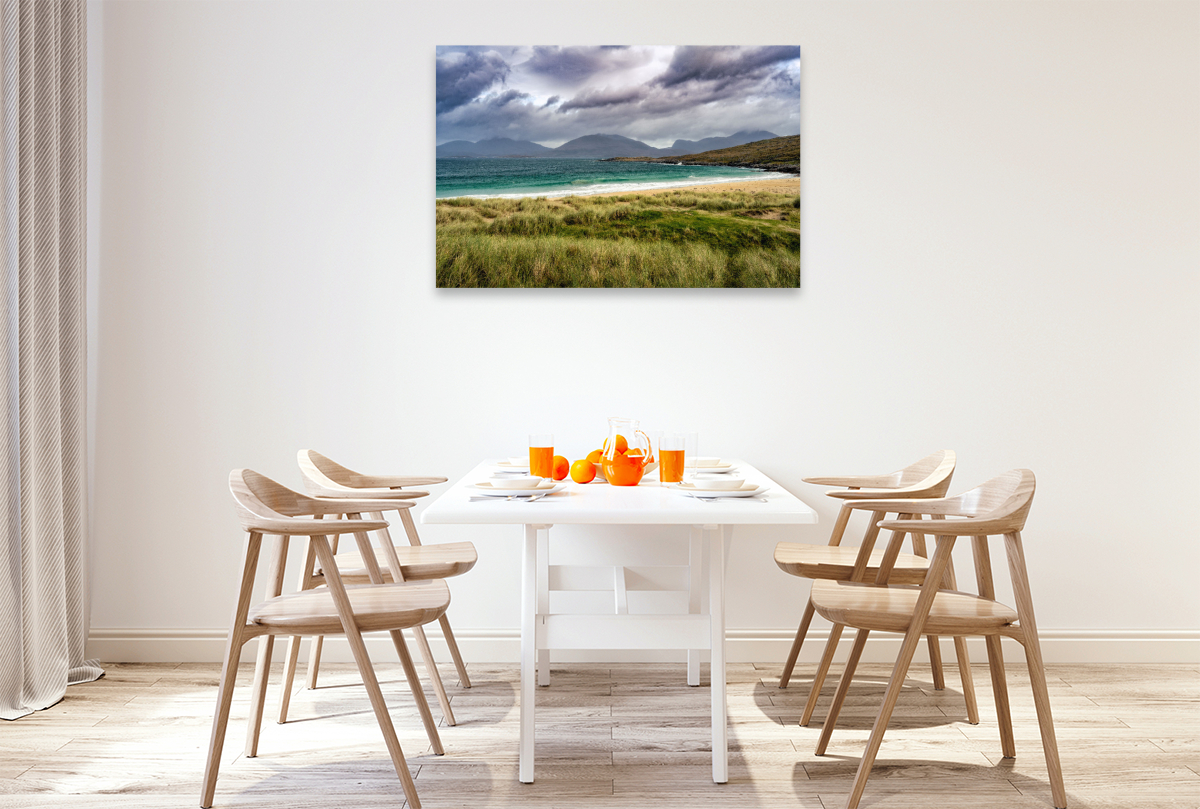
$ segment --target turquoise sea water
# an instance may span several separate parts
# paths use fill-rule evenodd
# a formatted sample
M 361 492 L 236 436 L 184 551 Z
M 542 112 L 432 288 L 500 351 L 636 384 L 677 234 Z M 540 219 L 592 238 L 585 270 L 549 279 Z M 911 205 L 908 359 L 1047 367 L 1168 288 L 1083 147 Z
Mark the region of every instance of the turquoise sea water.
M 463 196 L 490 197 L 557 196 L 680 187 L 690 185 L 788 176 L 773 172 L 717 166 L 686 166 L 656 163 L 610 162 L 588 159 L 536 158 L 440 158 L 436 160 L 436 197 L 441 198 Z

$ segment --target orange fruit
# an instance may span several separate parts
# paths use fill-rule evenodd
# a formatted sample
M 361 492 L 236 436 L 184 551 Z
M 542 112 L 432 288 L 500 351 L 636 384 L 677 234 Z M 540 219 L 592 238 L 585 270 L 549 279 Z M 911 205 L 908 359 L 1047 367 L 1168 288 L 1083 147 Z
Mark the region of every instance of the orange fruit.
M 552 476 L 554 480 L 563 480 L 568 475 L 570 464 L 568 460 L 563 456 L 555 455 L 552 460 Z
M 625 454 L 628 449 L 628 443 L 625 437 L 619 434 L 616 437 L 615 447 L 616 445 L 616 454 Z M 607 452 L 608 446 L 608 439 L 605 439 L 602 452 Z
M 594 464 L 600 463 L 603 454 L 603 450 L 598 449 L 592 451 L 586 456 L 586 460 Z
M 596 465 L 588 459 L 575 461 L 570 468 L 570 475 L 573 481 L 577 483 L 588 483 L 595 479 L 596 475 Z
M 631 450 L 628 450 L 626 454 L 632 456 L 640 456 L 644 454 L 640 448 L 635 448 Z

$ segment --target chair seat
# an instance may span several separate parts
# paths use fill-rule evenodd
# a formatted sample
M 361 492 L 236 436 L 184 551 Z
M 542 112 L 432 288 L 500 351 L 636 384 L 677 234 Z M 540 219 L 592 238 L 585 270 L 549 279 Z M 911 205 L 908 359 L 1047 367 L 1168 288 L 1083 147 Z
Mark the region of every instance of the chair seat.
M 477 552 L 472 542 L 457 542 L 431 545 L 399 545 L 395 547 L 405 581 L 420 581 L 455 577 L 472 569 L 477 561 Z M 369 583 L 369 575 L 359 552 L 340 553 L 335 556 L 340 574 L 346 583 Z M 393 580 L 383 552 L 376 550 L 376 555 L 385 583 Z M 318 565 L 317 575 L 323 575 Z
M 859 549 L 852 547 L 790 543 L 778 543 L 774 556 L 777 565 L 789 574 L 810 579 L 844 581 L 850 580 Z M 929 561 L 913 554 L 900 554 L 889 581 L 904 584 L 917 584 L 923 582 Z M 870 554 L 866 580 L 873 581 L 883 557 L 884 550 L 875 550 Z
M 346 588 L 354 613 L 360 632 L 376 631 L 410 627 L 434 621 L 444 613 L 450 602 L 450 592 L 445 582 L 440 580 L 410 584 L 367 585 Z M 251 609 L 248 618 L 250 622 L 271 629 L 270 634 L 339 634 L 344 631 L 331 593 L 326 587 L 284 595 L 270 599 Z
M 832 622 L 856 628 L 903 633 L 907 630 L 923 588 L 911 585 L 883 585 L 838 581 L 818 581 L 813 584 L 811 599 L 817 613 Z M 964 592 L 941 590 L 936 595 L 931 612 L 924 628 L 925 634 L 952 636 L 1001 634 L 1004 629 L 1018 620 L 1016 611 L 1000 603 Z

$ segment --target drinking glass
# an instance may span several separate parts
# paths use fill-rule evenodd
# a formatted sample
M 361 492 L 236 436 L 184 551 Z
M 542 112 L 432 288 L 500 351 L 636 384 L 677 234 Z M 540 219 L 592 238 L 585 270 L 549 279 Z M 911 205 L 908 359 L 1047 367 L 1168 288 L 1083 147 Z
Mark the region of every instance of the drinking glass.
M 529 434 L 529 451 L 530 475 L 546 478 L 551 478 L 553 474 L 553 461 L 554 451 L 552 434 Z
M 660 435 L 658 453 L 660 483 L 675 483 L 682 482 L 686 455 L 686 434 L 675 432 L 667 432 Z

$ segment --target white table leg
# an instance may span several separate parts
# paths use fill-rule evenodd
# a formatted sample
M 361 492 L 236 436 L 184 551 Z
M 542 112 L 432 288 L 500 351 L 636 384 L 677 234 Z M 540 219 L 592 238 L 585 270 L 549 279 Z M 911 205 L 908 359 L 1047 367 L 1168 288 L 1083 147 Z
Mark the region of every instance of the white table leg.
M 519 740 L 519 782 L 531 784 L 534 780 L 535 705 L 536 652 L 537 642 L 537 556 L 539 527 L 534 525 L 524 525 L 525 536 L 522 564 L 521 631 L 520 723 Z
M 732 526 L 720 526 L 710 532 L 711 537 L 709 558 L 710 576 L 710 596 L 709 607 L 711 626 L 711 649 L 710 682 L 712 706 L 712 726 L 713 780 L 717 783 L 726 783 L 728 779 L 728 754 L 726 674 L 725 667 L 725 580 L 726 552 L 732 532 Z
M 697 615 L 701 613 L 702 587 L 703 531 L 702 526 L 692 526 L 690 530 L 689 549 L 689 614 Z M 700 682 L 700 672 L 701 650 L 687 650 L 687 682 L 689 686 L 698 686 Z
M 539 526 L 537 541 L 537 613 L 539 617 L 549 615 L 549 560 L 548 529 L 544 526 Z M 537 649 L 538 686 L 549 686 L 550 680 L 550 649 Z

